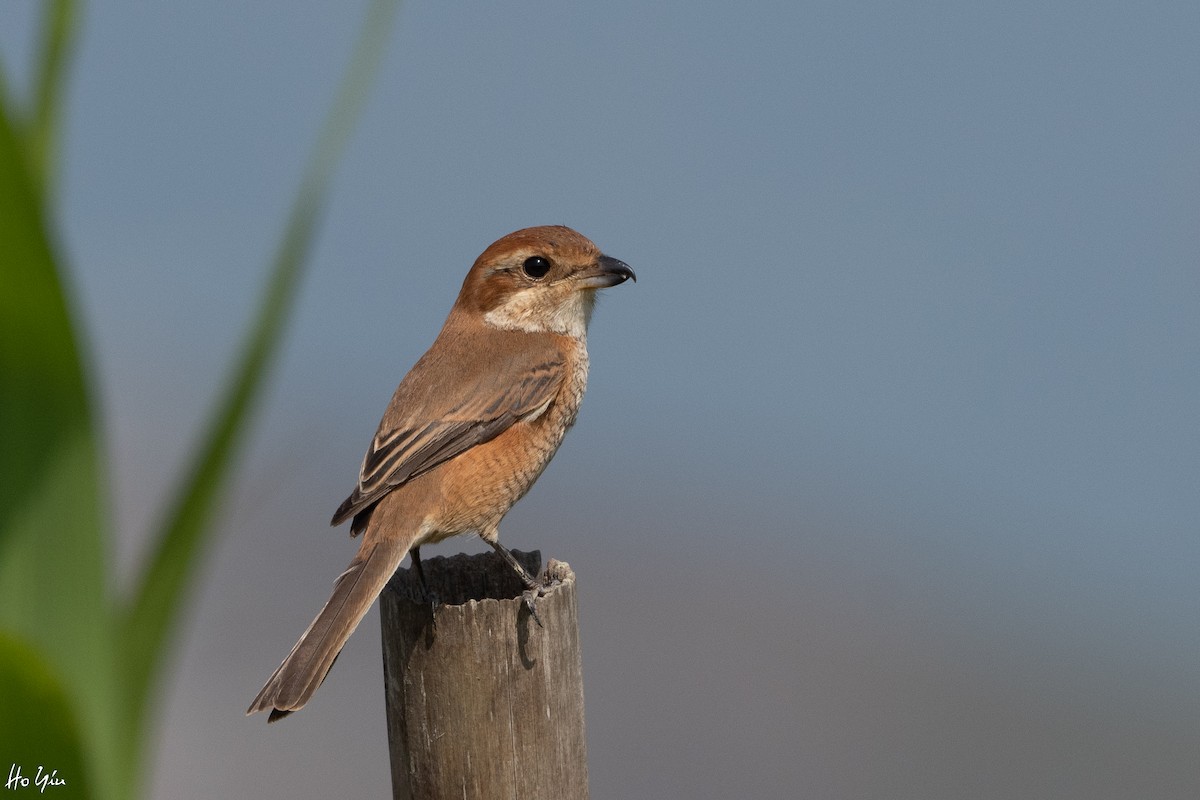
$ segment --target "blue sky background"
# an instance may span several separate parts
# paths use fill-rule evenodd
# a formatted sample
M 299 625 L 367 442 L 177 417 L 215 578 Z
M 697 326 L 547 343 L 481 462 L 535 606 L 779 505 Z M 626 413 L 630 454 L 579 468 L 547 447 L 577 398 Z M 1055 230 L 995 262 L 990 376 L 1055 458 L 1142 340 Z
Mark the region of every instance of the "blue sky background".
M 639 282 L 607 292 L 592 322 L 592 382 L 578 426 L 537 487 L 501 526 L 505 543 L 570 561 L 580 578 L 591 777 L 595 797 L 1195 797 L 1200 790 L 1200 154 L 1200 7 L 1194 3 L 525 3 L 461 5 L 407 2 L 380 77 L 342 164 L 288 341 L 177 656 L 151 785 L 157 797 L 386 795 L 389 779 L 375 615 L 363 625 L 309 709 L 270 729 L 241 711 L 322 603 L 355 546 L 324 523 L 347 492 L 391 390 L 436 334 L 470 262 L 493 239 L 524 225 L 568 223 L 638 270 Z M 60 220 L 77 302 L 85 316 L 115 472 L 116 559 L 126 577 L 242 337 L 303 164 L 357 34 L 363 3 L 145 4 L 89 3 L 68 98 Z M 11 85 L 25 86 L 35 2 L 0 11 L 0 50 Z

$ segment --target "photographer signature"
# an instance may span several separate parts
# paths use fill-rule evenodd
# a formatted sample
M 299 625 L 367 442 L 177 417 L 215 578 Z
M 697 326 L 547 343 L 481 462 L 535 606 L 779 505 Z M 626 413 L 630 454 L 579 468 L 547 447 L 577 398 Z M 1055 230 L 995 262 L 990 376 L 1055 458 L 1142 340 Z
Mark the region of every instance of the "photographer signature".
M 66 780 L 58 776 L 57 769 L 47 771 L 42 765 L 38 766 L 35 774 L 31 777 L 25 776 L 20 765 L 13 763 L 10 768 L 7 780 L 2 788 L 9 790 L 16 790 L 28 788 L 35 788 L 41 793 L 45 792 L 47 788 L 65 786 Z

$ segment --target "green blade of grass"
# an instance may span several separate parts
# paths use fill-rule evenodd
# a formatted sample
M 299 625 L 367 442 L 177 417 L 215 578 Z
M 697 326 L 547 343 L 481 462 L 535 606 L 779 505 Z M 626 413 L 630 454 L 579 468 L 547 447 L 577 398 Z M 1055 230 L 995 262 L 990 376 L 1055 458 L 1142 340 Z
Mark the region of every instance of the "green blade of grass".
M 21 126 L 0 73 L 0 254 L 0 287 L 0 396 L 0 492 L 0 556 L 13 529 L 11 522 L 57 459 L 57 454 L 72 449 L 72 443 L 91 439 L 92 424 L 82 364 L 45 216 L 46 170 L 40 162 L 50 156 L 49 142 L 55 137 L 59 99 L 74 28 L 74 0 L 54 0 L 45 6 L 42 22 L 42 45 L 37 54 L 37 77 L 33 93 L 35 109 L 28 124 Z M 99 530 L 100 508 L 95 507 L 91 516 L 94 530 Z
M 34 647 L 60 677 L 86 736 L 90 765 L 103 792 L 112 792 L 116 767 L 110 753 L 114 723 L 112 621 L 106 583 L 104 508 L 98 452 L 84 369 L 39 191 L 29 167 L 28 147 L 18 136 L 10 110 L 0 97 L 0 293 L 0 489 L 0 628 L 14 633 Z M 0 685 L 0 693 L 14 690 Z
M 44 196 L 50 196 L 55 185 L 59 134 L 59 122 L 65 74 L 77 34 L 80 12 L 76 0 L 49 0 L 45 3 L 41 34 L 41 45 L 36 65 L 35 83 L 32 94 L 33 107 L 30 114 L 26 138 L 29 145 L 30 168 Z
M 173 504 L 169 509 L 156 546 L 123 618 L 121 647 L 123 674 L 128 686 L 127 704 L 138 717 L 134 730 L 142 730 L 148 696 L 152 694 L 164 654 L 164 646 L 176 620 L 185 593 L 199 562 L 199 555 L 210 538 L 212 522 L 223 493 L 252 407 L 263 387 L 267 371 L 278 350 L 281 335 L 296 294 L 332 173 L 382 56 L 398 4 L 397 0 L 372 0 L 349 70 L 326 120 L 293 205 L 271 271 L 265 296 L 231 379 Z
M 0 548 L 10 529 L 7 519 L 19 509 L 65 442 L 90 435 L 92 426 L 82 367 L 38 190 L 29 169 L 28 149 L 20 138 L 5 98 L 0 97 L 0 254 L 0 284 L 5 288 L 0 294 L 0 442 L 0 476 Z

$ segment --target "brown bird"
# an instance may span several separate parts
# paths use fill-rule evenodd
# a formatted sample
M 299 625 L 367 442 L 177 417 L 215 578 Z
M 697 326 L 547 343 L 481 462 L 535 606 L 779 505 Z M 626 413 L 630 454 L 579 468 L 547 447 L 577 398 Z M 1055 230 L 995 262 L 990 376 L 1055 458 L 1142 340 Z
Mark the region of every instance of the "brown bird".
M 539 585 L 498 542 L 498 525 L 510 508 L 526 493 L 554 455 L 578 413 L 588 375 L 586 332 L 598 290 L 637 278 L 627 264 L 603 254 L 589 239 L 563 225 L 521 229 L 493 243 L 474 263 L 437 339 L 397 387 L 361 466 L 358 485 L 333 515 L 333 526 L 351 519 L 351 535 L 364 534 L 356 556 L 334 584 L 332 596 L 251 704 L 247 714 L 268 710 L 272 722 L 304 706 L 325 678 L 339 652 L 408 552 L 419 572 L 419 546 L 475 531 L 512 565 L 534 593 Z

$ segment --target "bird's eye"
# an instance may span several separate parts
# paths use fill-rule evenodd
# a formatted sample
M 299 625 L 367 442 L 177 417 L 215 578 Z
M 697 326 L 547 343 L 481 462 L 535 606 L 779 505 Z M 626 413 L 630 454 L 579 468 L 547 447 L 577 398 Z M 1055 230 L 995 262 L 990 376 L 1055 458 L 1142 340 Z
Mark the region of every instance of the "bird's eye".
M 536 279 L 543 278 L 549 271 L 551 267 L 550 263 L 546 258 L 539 256 L 533 256 L 525 260 L 522 267 L 524 273 L 531 278 Z

